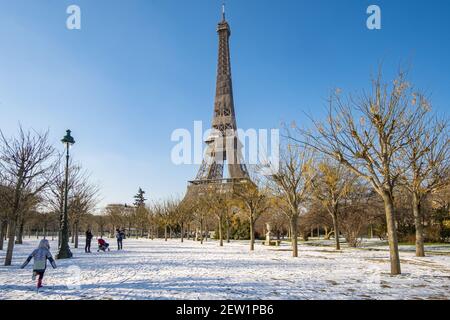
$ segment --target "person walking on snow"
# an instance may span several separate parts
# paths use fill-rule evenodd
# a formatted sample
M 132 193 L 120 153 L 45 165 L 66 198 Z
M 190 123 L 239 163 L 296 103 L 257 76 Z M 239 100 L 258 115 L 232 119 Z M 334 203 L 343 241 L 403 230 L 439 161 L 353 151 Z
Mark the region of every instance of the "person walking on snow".
M 42 239 L 39 244 L 38 248 L 33 251 L 26 260 L 21 267 L 23 270 L 33 258 L 34 260 L 32 280 L 35 280 L 38 275 L 37 289 L 42 288 L 42 282 L 47 266 L 47 258 L 51 264 L 54 269 L 57 267 L 55 262 L 50 252 L 50 246 L 48 240 Z
M 118 248 L 118 250 L 122 250 L 123 246 L 122 242 L 123 242 L 124 233 L 117 228 L 116 231 L 116 236 Z
M 85 253 L 91 253 L 90 249 L 91 245 L 91 241 L 93 237 L 93 235 L 90 229 L 89 228 L 86 232 L 86 238 Z

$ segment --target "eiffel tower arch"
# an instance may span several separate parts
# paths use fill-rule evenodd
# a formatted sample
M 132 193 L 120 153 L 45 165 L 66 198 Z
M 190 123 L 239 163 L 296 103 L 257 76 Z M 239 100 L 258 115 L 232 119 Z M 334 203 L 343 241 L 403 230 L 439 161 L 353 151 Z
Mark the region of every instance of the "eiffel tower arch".
M 237 135 L 237 126 L 233 95 L 232 79 L 229 41 L 231 34 L 231 29 L 225 17 L 225 11 L 223 6 L 222 17 L 222 21 L 218 22 L 217 30 L 219 41 L 216 85 L 216 89 L 212 122 L 211 127 L 211 134 L 206 140 L 206 149 L 203 161 L 197 174 L 194 180 L 188 182 L 188 188 L 184 201 L 190 200 L 194 200 L 203 194 L 213 192 L 227 193 L 232 194 L 234 186 L 244 183 L 252 183 L 250 179 L 248 171 L 243 159 L 242 150 L 242 145 Z M 228 169 L 228 176 L 224 176 L 224 166 L 226 165 Z

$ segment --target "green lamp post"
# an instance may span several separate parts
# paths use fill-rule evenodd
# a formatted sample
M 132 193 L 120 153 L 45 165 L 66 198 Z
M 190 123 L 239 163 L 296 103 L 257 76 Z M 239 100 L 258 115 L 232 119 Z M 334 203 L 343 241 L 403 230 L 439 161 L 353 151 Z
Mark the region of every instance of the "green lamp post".
M 61 223 L 61 239 L 60 244 L 59 251 L 56 257 L 58 259 L 67 259 L 72 257 L 72 252 L 70 251 L 69 242 L 68 214 L 68 189 L 69 167 L 69 152 L 70 146 L 74 144 L 75 142 L 74 138 L 71 135 L 71 130 L 67 130 L 64 137 L 61 141 L 66 147 L 66 157 L 65 180 L 64 205 L 64 210 Z

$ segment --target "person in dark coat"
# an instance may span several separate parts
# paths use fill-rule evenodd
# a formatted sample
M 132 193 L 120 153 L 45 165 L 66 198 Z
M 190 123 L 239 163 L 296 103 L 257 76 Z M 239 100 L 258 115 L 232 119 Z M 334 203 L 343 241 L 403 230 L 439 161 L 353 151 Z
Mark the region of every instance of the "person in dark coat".
M 32 259 L 34 259 L 33 272 L 32 279 L 35 280 L 38 275 L 37 289 L 42 288 L 42 282 L 47 266 L 47 260 L 49 260 L 53 268 L 56 268 L 56 264 L 50 252 L 50 246 L 48 240 L 42 239 L 39 244 L 38 248 L 33 251 L 29 256 L 26 261 L 22 264 L 21 269 L 25 268 Z
M 124 233 L 117 228 L 116 231 L 116 236 L 118 248 L 118 250 L 122 250 L 123 246 L 123 243 Z
M 93 237 L 93 235 L 90 229 L 89 228 L 86 232 L 86 238 L 85 253 L 91 253 L 90 249 L 91 247 L 91 241 Z

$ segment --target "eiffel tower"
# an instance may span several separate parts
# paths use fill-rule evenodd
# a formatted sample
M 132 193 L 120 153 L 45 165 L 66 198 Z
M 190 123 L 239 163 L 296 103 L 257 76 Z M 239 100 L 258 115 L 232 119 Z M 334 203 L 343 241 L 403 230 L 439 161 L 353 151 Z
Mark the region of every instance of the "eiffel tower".
M 219 43 L 216 88 L 213 119 L 211 129 L 212 134 L 204 141 L 207 145 L 205 155 L 195 180 L 189 182 L 186 198 L 194 197 L 205 192 L 210 192 L 212 188 L 223 190 L 230 192 L 234 185 L 251 181 L 246 166 L 243 162 L 242 151 L 241 153 L 242 146 L 236 132 L 237 128 L 234 104 L 232 82 L 230 54 L 229 40 L 231 33 L 230 27 L 225 17 L 225 7 L 223 4 L 222 9 L 222 21 L 218 23 L 217 31 L 219 39 Z M 224 166 L 227 161 L 229 177 L 224 177 Z

